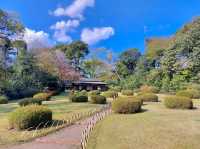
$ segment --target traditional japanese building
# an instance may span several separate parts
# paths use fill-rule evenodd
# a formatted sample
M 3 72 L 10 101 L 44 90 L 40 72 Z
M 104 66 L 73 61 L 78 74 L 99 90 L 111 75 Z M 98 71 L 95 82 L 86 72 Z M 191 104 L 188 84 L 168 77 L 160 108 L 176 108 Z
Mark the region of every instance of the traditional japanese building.
M 83 90 L 91 91 L 92 90 L 99 90 L 106 91 L 108 88 L 107 83 L 103 82 L 99 80 L 95 79 L 81 78 L 80 80 L 76 81 L 66 81 L 66 88 L 68 89 Z

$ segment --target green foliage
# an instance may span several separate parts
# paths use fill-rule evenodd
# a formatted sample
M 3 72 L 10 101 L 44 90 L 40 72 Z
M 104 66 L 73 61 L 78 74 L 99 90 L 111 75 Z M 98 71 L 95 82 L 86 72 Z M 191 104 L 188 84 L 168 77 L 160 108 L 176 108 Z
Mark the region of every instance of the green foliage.
M 200 92 L 198 90 L 192 89 L 188 89 L 186 90 L 182 90 L 177 92 L 176 95 L 179 96 L 184 96 L 192 99 L 196 99 L 200 98 Z
M 187 97 L 179 96 L 167 96 L 169 97 L 165 97 L 164 102 L 164 103 L 167 108 L 176 109 L 192 109 L 193 107 L 193 103 L 191 99 Z
M 106 68 L 105 67 L 105 63 L 101 60 L 94 58 L 93 59 L 85 61 L 83 64 L 83 68 L 86 73 L 87 74 L 91 77 L 89 78 L 96 78 L 101 75 L 101 74 L 105 72 Z
M 8 98 L 6 96 L 2 95 L 0 97 L 0 104 L 7 104 L 8 102 Z
M 72 92 L 71 94 L 70 92 L 69 99 L 70 101 L 75 102 L 88 102 L 88 96 L 80 92 Z
M 129 49 L 124 52 L 120 55 L 119 60 L 116 66 L 117 67 L 117 71 L 119 75 L 120 74 L 123 77 L 127 77 L 125 76 L 132 74 L 136 67 L 138 61 L 141 55 L 141 54 L 138 49 L 132 48 L 134 49 Z
M 30 106 L 21 107 L 16 110 L 13 112 L 11 114 L 9 118 L 9 124 L 10 128 L 14 128 L 18 130 L 33 129 L 39 126 L 43 126 L 48 122 L 52 121 L 52 111 L 47 108 L 43 106 L 34 105 L 30 105 Z
M 35 99 L 39 99 L 43 101 L 49 101 L 51 97 L 51 94 L 47 93 L 38 93 L 34 95 L 33 98 Z
M 147 58 L 151 60 L 159 59 L 163 54 L 164 50 L 168 48 L 171 40 L 170 38 L 150 38 L 152 39 L 147 39 L 146 42 L 147 47 L 145 48 L 147 48 L 145 53 Z
M 90 91 L 89 94 L 89 96 L 98 95 L 100 95 L 102 93 L 98 90 L 93 90 L 95 91 Z
M 29 98 L 25 98 L 25 99 L 20 100 L 18 104 L 21 106 L 26 106 L 34 104 L 35 105 L 41 105 L 42 104 L 42 100 L 40 99 Z
M 106 100 L 107 101 L 105 96 L 99 95 L 92 95 L 91 98 L 91 102 L 94 104 L 106 104 Z
M 122 95 L 131 96 L 135 95 L 134 94 L 133 90 L 123 90 L 121 91 Z
M 107 92 L 103 92 L 102 95 L 108 98 L 117 98 L 118 96 L 118 92 L 114 91 L 105 91 Z
M 144 85 L 140 87 L 140 92 L 145 93 L 158 93 L 159 92 L 159 88 L 158 90 L 157 88 L 153 86 Z
M 158 96 L 156 94 L 150 93 L 143 93 L 139 94 L 136 98 L 142 100 L 144 102 L 158 102 Z
M 121 87 L 119 86 L 113 86 L 115 87 L 111 87 L 110 90 L 110 91 L 121 92 Z
M 112 102 L 112 110 L 116 113 L 125 114 L 129 114 L 139 112 L 141 111 L 141 107 L 142 105 L 140 100 L 134 100 L 130 98 L 129 99 L 127 98 L 120 98 Z
M 64 52 L 66 56 L 66 58 L 72 61 L 73 63 L 77 68 L 78 69 L 80 62 L 85 56 L 89 54 L 89 50 L 88 45 L 81 41 L 75 41 L 70 44 L 68 45 L 59 45 L 54 48 L 57 49 L 58 49 Z

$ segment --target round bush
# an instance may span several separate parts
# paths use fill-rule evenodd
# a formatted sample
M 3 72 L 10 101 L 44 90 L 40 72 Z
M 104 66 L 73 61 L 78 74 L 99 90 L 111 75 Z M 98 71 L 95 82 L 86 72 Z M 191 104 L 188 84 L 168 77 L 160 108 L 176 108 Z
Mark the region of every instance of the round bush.
M 43 101 L 49 101 L 51 97 L 51 94 L 47 93 L 39 93 L 33 96 L 34 99 L 39 99 Z
M 122 95 L 131 96 L 135 95 L 134 94 L 133 90 L 122 90 Z
M 124 98 L 125 99 L 121 98 L 119 99 L 118 99 L 112 102 L 112 110 L 116 113 L 125 114 L 129 114 L 139 112 L 141 111 L 141 107 L 142 105 L 140 100 L 135 100 Z
M 13 112 L 11 114 L 9 118 L 9 124 L 10 128 L 17 129 L 17 130 L 21 130 L 33 128 L 33 129 L 38 127 L 39 126 L 44 126 L 47 122 L 52 121 L 52 111 L 47 108 L 43 106 L 34 105 L 30 105 L 30 106 L 21 107 L 17 109 Z
M 157 88 L 153 86 L 144 85 L 140 87 L 140 92 L 147 93 L 159 93 L 159 89 L 157 89 Z
M 94 104 L 106 104 L 106 100 L 107 101 L 105 96 L 99 95 L 94 95 L 92 96 L 91 97 L 91 102 Z
M 139 94 L 139 95 L 135 97 L 138 99 L 142 100 L 144 102 L 158 102 L 158 96 L 156 94 L 150 93 L 141 93 L 143 94 Z
M 8 102 L 8 98 L 6 96 L 2 95 L 1 97 L 0 95 L 0 104 L 7 104 Z
M 102 95 L 108 98 L 117 98 L 118 96 L 118 92 L 114 91 L 105 91 L 107 92 L 103 92 Z
M 26 98 L 21 100 L 20 100 L 18 104 L 21 106 L 25 106 L 33 104 L 40 105 L 42 104 L 42 101 L 39 99 L 30 98 Z
M 200 98 L 200 94 L 198 90 L 192 89 L 188 89 L 186 90 L 182 90 L 177 92 L 176 95 L 179 96 L 184 96 L 192 99 L 192 98 L 196 99 Z
M 75 95 L 70 95 L 69 98 L 72 102 L 88 102 L 88 96 L 83 95 L 79 95 L 73 94 Z
M 89 94 L 89 96 L 98 95 L 100 95 L 102 93 L 98 90 L 93 90 L 95 91 L 90 91 Z
M 164 103 L 167 108 L 176 109 L 192 109 L 193 107 L 193 103 L 191 99 L 187 97 L 179 96 L 169 96 L 164 99 Z

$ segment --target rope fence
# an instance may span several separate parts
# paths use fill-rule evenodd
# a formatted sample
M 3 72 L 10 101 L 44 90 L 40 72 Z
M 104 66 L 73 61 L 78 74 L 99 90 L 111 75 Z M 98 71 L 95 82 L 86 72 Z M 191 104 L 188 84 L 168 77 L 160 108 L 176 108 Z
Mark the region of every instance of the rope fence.
M 86 149 L 86 148 L 88 141 L 90 135 L 94 128 L 96 124 L 107 116 L 111 114 L 112 112 L 110 104 L 107 105 L 100 111 L 96 113 L 92 116 L 90 117 L 86 123 L 85 127 L 82 132 L 81 139 L 81 149 Z

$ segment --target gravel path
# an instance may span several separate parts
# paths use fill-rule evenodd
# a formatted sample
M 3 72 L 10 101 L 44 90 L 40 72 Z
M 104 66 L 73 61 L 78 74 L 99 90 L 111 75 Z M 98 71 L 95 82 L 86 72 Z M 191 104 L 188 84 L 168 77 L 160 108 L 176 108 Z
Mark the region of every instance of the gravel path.
M 84 120 L 76 123 L 73 125 L 60 130 L 52 134 L 36 139 L 34 141 L 27 143 L 4 148 L 2 149 L 80 149 L 81 135 L 82 131 L 89 120 L 91 118 L 88 118 Z

